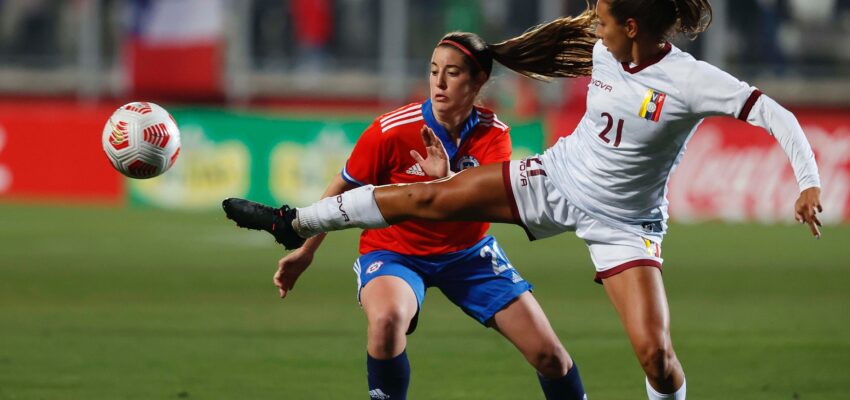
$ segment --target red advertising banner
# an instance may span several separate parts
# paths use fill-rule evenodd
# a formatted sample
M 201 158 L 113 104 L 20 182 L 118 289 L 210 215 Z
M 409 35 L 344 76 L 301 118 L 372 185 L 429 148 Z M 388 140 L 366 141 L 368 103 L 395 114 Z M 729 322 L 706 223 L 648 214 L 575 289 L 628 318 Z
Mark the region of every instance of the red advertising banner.
M 102 150 L 101 137 L 103 126 L 114 108 L 99 106 L 85 107 L 72 102 L 62 101 L 37 102 L 33 101 L 1 101 L 0 106 L 0 199 L 76 201 L 93 202 L 115 202 L 124 201 L 123 177 L 113 169 Z
M 793 208 L 799 189 L 788 159 L 776 140 L 767 131 L 732 118 L 709 118 L 702 124 L 689 143 L 684 157 L 671 179 L 668 195 L 671 218 L 681 221 L 699 221 L 716 219 L 730 222 L 745 221 L 768 222 L 794 222 Z M 820 217 L 823 222 L 834 223 L 850 220 L 850 113 L 837 110 L 829 111 L 810 109 L 792 110 L 800 122 L 816 155 L 823 189 L 821 200 L 825 211 Z M 558 133 L 552 139 L 571 133 L 584 111 L 583 105 L 549 120 Z

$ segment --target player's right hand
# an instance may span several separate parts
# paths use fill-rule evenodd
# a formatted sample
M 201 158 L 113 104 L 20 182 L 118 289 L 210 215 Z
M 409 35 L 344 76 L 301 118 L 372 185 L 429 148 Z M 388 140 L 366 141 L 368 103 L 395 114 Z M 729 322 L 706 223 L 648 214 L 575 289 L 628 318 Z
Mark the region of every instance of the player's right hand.
M 274 275 L 273 281 L 275 285 L 279 290 L 279 294 L 281 298 L 285 298 L 289 291 L 293 289 L 295 283 L 301 274 L 308 268 L 312 261 L 314 253 L 304 248 L 300 248 L 291 252 L 279 260 L 278 265 L 278 269 Z

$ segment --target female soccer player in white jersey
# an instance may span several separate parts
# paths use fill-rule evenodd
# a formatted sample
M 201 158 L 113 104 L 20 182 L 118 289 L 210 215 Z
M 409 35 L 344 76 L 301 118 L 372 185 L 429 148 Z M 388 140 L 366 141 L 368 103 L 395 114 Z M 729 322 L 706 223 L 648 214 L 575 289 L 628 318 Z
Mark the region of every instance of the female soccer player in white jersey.
M 367 365 L 369 394 L 372 399 L 405 399 L 410 378 L 410 366 L 405 349 L 408 335 L 415 329 L 427 287 L 438 288 L 455 304 L 483 325 L 493 328 L 514 344 L 537 371 L 544 397 L 553 400 L 584 400 L 585 394 L 577 367 L 558 339 L 543 311 L 531 293 L 531 286 L 512 266 L 494 238 L 486 234 L 489 223 L 419 221 L 409 221 L 381 229 L 365 229 L 360 240 L 360 256 L 355 263 L 359 299 L 367 318 Z M 473 33 L 454 32 L 444 36 L 434 49 L 430 64 L 430 99 L 404 106 L 380 116 L 362 133 L 341 172 L 332 181 L 323 197 L 335 198 L 347 190 L 366 185 L 426 182 L 478 166 L 509 161 L 511 152 L 509 129 L 491 110 L 474 105 L 482 86 L 489 80 L 494 57 L 483 51 L 487 45 Z M 310 264 L 325 235 L 318 235 L 281 259 L 274 279 L 283 298 Z M 574 75 L 581 75 L 589 66 L 594 41 L 588 40 L 582 46 L 555 43 L 554 36 L 552 45 L 539 48 L 540 56 L 546 58 L 565 50 L 571 55 L 583 53 L 586 62 L 578 66 Z M 511 46 L 504 45 L 496 61 L 511 59 Z M 566 18 L 563 23 L 582 24 Z
M 808 224 L 814 236 L 819 237 L 820 183 L 813 152 L 796 118 L 768 96 L 713 66 L 697 60 L 669 44 L 667 36 L 677 31 L 693 37 L 704 30 L 711 22 L 711 7 L 707 0 L 600 0 L 596 6 L 598 41 L 593 51 L 592 83 L 587 96 L 587 112 L 574 131 L 539 156 L 473 169 L 434 183 L 357 188 L 331 201 L 324 200 L 305 208 L 291 209 L 285 206 L 274 216 L 278 229 L 268 231 L 289 247 L 297 247 L 305 238 L 323 232 L 354 227 L 380 227 L 410 219 L 486 221 L 520 224 L 532 238 L 541 238 L 572 230 L 585 241 L 596 269 L 596 280 L 602 283 L 622 322 L 646 376 L 648 399 L 685 399 L 685 375 L 671 343 L 669 311 L 661 273 L 661 243 L 667 220 L 666 184 L 683 154 L 685 146 L 704 117 L 722 115 L 738 118 L 766 130 L 775 137 L 789 158 L 801 190 L 794 206 L 796 220 Z M 241 220 L 261 207 L 225 200 L 224 209 L 232 219 Z M 554 76 L 551 68 L 539 68 L 536 74 Z

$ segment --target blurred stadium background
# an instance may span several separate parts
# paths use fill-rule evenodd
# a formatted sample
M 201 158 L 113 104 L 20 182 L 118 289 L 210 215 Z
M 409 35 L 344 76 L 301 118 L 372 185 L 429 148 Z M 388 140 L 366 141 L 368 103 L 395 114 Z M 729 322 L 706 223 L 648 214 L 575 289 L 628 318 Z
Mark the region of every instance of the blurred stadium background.
M 427 62 L 436 41 L 448 30 L 473 30 L 492 43 L 517 35 L 529 26 L 584 9 L 582 0 L 0 0 L 0 399 L 293 398 L 340 399 L 365 398 L 365 323 L 354 300 L 355 280 L 349 269 L 356 255 L 356 232 L 333 234 L 291 296 L 281 304 L 270 281 L 281 251 L 264 235 L 239 231 L 217 211 L 222 197 L 239 196 L 263 202 L 304 204 L 317 198 L 332 175 L 339 171 L 360 132 L 376 115 L 427 96 Z M 665 270 L 678 352 L 686 368 L 693 399 L 850 399 L 850 290 L 850 174 L 850 0 L 713 0 L 715 24 L 695 41 L 675 40 L 676 45 L 762 89 L 796 113 L 817 154 L 824 187 L 824 239 L 815 242 L 804 227 L 790 225 L 797 187 L 785 155 L 768 134 L 732 119 L 708 119 L 700 128 L 670 186 L 672 233 L 665 242 Z M 581 241 L 566 236 L 528 244 L 519 228 L 493 227 L 514 265 L 529 279 L 564 343 L 578 361 L 593 399 L 643 399 L 642 377 L 615 314 L 592 277 L 591 264 Z M 413 364 L 412 399 L 540 399 L 533 374 L 518 354 L 496 334 L 482 329 L 433 292 L 409 348 Z M 539 84 L 498 69 L 482 98 L 511 126 L 516 158 L 539 152 L 561 135 L 568 134 L 583 113 L 587 78 Z M 164 177 L 129 182 L 111 169 L 99 142 L 104 123 L 112 110 L 131 100 L 153 100 L 171 110 L 182 131 L 183 148 L 176 164 Z

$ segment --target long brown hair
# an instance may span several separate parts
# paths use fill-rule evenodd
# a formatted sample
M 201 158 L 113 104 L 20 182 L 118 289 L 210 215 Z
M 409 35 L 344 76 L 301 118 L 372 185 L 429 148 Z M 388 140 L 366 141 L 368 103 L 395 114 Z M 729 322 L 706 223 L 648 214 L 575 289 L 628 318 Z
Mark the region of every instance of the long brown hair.
M 474 76 L 479 71 L 483 71 L 489 76 L 491 72 L 493 59 L 517 73 L 536 79 L 546 81 L 555 77 L 568 77 L 589 76 L 592 71 L 592 56 L 594 44 L 597 40 L 594 31 L 595 13 L 588 3 L 588 9 L 577 17 L 562 17 L 550 22 L 533 27 L 521 35 L 495 44 L 488 44 L 476 34 L 467 32 L 452 32 L 443 37 L 437 46 L 453 46 L 465 53 L 471 62 L 466 62 Z
M 708 0 L 599 0 L 608 2 L 610 13 L 623 25 L 630 17 L 636 20 L 640 28 L 659 41 L 666 40 L 669 35 L 674 32 L 682 33 L 690 39 L 694 39 L 700 33 L 706 30 L 711 23 L 713 18 L 711 5 Z

